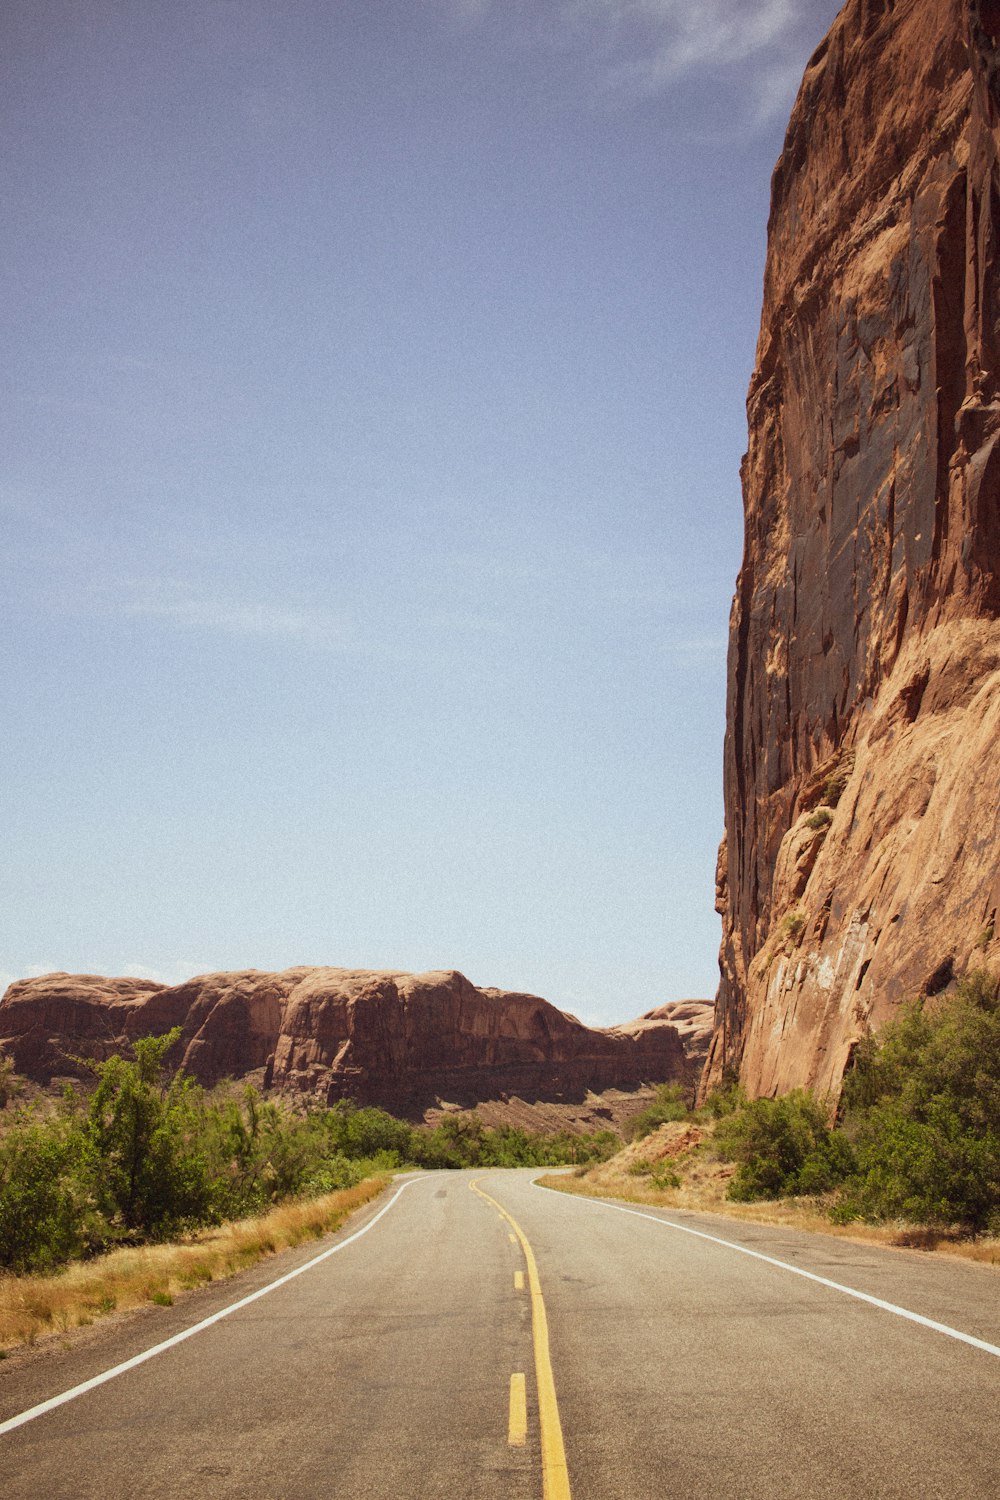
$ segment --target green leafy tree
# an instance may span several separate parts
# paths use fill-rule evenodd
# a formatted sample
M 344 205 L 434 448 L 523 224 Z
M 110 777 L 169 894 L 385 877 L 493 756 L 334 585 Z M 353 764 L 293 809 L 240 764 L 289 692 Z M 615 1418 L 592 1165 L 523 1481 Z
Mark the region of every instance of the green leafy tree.
M 963 1225 L 977 1233 L 988 1228 L 1000 1230 L 1000 999 L 996 982 L 982 971 L 967 975 L 947 1002 L 920 1000 L 903 1007 L 897 1019 L 878 1037 L 868 1037 L 857 1050 L 843 1093 L 844 1128 L 853 1143 L 858 1165 L 838 1210 L 841 1217 L 902 1218 L 935 1223 Z
M 840 1132 L 829 1129 L 825 1108 L 807 1091 L 799 1089 L 775 1099 L 762 1098 L 749 1101 L 719 1121 L 714 1138 L 716 1149 L 727 1159 L 737 1162 L 737 1171 L 729 1187 L 727 1196 L 736 1201 L 824 1192 L 842 1182 L 854 1165 L 850 1144 Z
M 0 1266 L 16 1273 L 51 1269 L 67 1260 L 84 1254 L 103 1240 L 102 1228 L 90 1188 L 90 1174 L 86 1168 L 86 1142 L 73 1120 L 34 1120 L 29 1116 L 0 1140 Z
M 188 1223 L 202 1222 L 211 1217 L 212 1192 L 206 1159 L 198 1141 L 198 1092 L 196 1084 L 178 1070 L 168 1082 L 164 1078 L 165 1057 L 180 1037 L 180 1027 L 163 1036 L 140 1039 L 134 1045 L 134 1062 L 117 1056 L 91 1065 L 99 1080 L 89 1104 L 86 1131 L 87 1148 L 100 1167 L 96 1175 L 109 1221 L 121 1228 L 123 1238 L 159 1238 Z

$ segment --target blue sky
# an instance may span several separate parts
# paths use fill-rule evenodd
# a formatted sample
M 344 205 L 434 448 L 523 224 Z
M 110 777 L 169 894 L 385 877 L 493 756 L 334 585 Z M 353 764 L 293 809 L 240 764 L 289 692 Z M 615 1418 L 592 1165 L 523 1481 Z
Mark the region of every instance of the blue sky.
M 743 540 L 738 472 L 759 311 L 769 180 L 801 69 L 838 9 L 832 2 L 639 0 L 10 0 L 4 11 L 3 448 L 0 478 L 5 635 L 0 973 L 6 979 L 56 968 L 179 979 L 206 969 L 317 963 L 412 969 L 459 967 L 476 982 L 530 990 L 605 1025 L 675 997 L 714 994 L 719 934 L 712 877 L 720 834 L 727 614 Z

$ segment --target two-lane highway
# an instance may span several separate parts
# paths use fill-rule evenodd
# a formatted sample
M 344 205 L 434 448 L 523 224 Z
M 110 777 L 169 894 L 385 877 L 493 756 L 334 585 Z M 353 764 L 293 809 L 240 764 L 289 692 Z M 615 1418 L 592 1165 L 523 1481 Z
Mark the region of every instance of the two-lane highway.
M 177 1305 L 90 1331 L 68 1350 L 0 1364 L 0 1491 L 6 1500 L 219 1496 L 264 1500 L 529 1499 L 583 1500 L 826 1497 L 842 1500 L 992 1500 L 1000 1491 L 996 1435 L 1000 1381 L 1000 1276 L 987 1268 L 704 1216 L 631 1209 L 534 1187 L 531 1172 L 432 1173 L 382 1197 L 326 1243 L 274 1259 Z M 88 1389 L 88 1382 L 162 1343 L 161 1352 Z M 303 1266 L 309 1267 L 221 1318 L 216 1315 Z M 66 1394 L 70 1398 L 5 1431 L 4 1424 Z

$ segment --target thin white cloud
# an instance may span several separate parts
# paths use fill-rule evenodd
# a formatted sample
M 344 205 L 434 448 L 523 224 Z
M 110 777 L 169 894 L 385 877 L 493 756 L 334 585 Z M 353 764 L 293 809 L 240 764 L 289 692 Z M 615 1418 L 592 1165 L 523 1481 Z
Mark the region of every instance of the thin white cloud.
M 28 964 L 17 970 L 0 970 L 0 994 L 6 991 L 9 986 L 19 980 L 39 977 L 58 971 L 58 965 L 51 963 Z
M 169 986 L 176 986 L 195 976 L 216 972 L 219 966 L 208 963 L 199 964 L 188 961 L 170 961 L 164 964 L 151 966 L 140 962 L 127 961 L 116 970 L 116 976 L 131 977 L 143 979 Z
M 459 640 L 503 636 L 509 627 L 504 615 L 475 608 L 440 609 L 436 589 L 428 600 L 426 588 L 412 588 L 413 580 L 395 580 L 393 605 L 370 616 L 355 598 L 351 609 L 262 598 L 249 598 L 183 580 L 157 578 L 105 579 L 89 590 L 89 603 L 98 605 L 102 612 L 165 625 L 179 630 L 258 641 L 399 664 L 431 660 L 436 650 Z
M 165 580 L 137 581 L 101 591 L 109 608 L 132 617 L 163 621 L 183 629 L 207 631 L 238 637 L 283 641 L 325 650 L 342 651 L 352 648 L 351 624 L 344 613 L 324 606 L 290 604 L 265 600 L 242 600 L 225 594 L 199 590 L 187 584 Z
M 655 96 L 688 79 L 739 69 L 748 70 L 743 86 L 754 119 L 772 118 L 787 110 L 809 51 L 817 40 L 809 28 L 816 23 L 802 0 L 622 0 L 443 0 L 453 17 L 469 26 L 491 18 L 522 40 L 582 57 L 596 73 L 597 87 L 604 100 L 625 103 Z
M 194 976 L 214 972 L 219 967 L 210 963 L 198 963 L 186 960 L 153 965 L 130 961 L 120 964 L 112 963 L 102 968 L 96 968 L 92 965 L 78 966 L 69 971 L 76 973 L 104 973 L 111 977 L 133 977 L 171 986 L 179 984 Z M 53 962 L 28 964 L 19 969 L 0 970 L 0 994 L 18 980 L 42 977 L 53 973 L 64 972 L 63 966 Z
M 722 634 L 709 636 L 670 640 L 667 645 L 667 653 L 681 666 L 701 667 L 709 663 L 724 663 L 728 647 L 728 637 Z
M 789 0 L 706 0 L 694 6 L 683 0 L 573 0 L 593 16 L 595 26 L 611 28 L 640 53 L 611 71 L 611 85 L 628 85 L 643 93 L 654 93 L 680 77 L 697 72 L 715 71 L 779 49 L 794 32 L 798 18 L 796 6 Z

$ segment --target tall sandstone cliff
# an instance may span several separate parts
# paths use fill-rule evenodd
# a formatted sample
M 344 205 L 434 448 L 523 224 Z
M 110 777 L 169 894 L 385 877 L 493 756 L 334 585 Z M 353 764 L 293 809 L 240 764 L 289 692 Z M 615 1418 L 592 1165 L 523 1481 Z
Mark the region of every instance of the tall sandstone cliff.
M 722 975 L 705 1088 L 734 1068 L 752 1094 L 773 1094 L 801 1084 L 836 1093 L 853 1044 L 867 1026 L 880 1027 L 905 997 L 943 991 L 969 966 L 1000 970 L 1000 448 L 1000 3 L 959 0 L 849 0 L 807 68 L 773 180 L 762 326 L 748 402 L 749 448 L 744 462 L 745 548 L 731 618 L 725 770 L 726 838 L 720 851 L 717 905 L 723 916 Z

